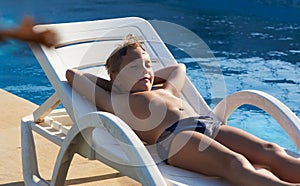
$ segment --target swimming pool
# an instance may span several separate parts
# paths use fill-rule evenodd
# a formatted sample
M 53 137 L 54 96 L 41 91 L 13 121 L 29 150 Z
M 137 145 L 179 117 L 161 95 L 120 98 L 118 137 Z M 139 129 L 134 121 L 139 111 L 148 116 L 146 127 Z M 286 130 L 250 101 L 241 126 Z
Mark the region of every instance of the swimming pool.
M 48 0 L 47 2 L 35 0 L 18 1 L 13 0 L 1 2 L 0 13 L 1 17 L 0 22 L 1 27 L 13 27 L 18 23 L 23 15 L 28 14 L 34 16 L 39 23 L 50 23 L 79 21 L 131 16 L 138 16 L 150 20 L 159 20 L 168 21 L 183 26 L 196 34 L 208 45 L 220 66 L 225 82 L 227 95 L 239 90 L 248 89 L 255 89 L 267 92 L 282 101 L 300 117 L 300 48 L 299 44 L 300 36 L 300 22 L 295 18 L 300 16 L 299 7 L 296 2 L 292 5 L 281 2 L 271 4 L 263 0 L 252 1 L 248 0 L 240 1 L 235 0 L 227 1 L 204 1 L 194 0 L 186 1 L 174 0 L 145 2 L 140 0 L 129 0 L 126 4 L 120 0 L 72 0 L 68 1 Z M 27 45 L 14 41 L 9 41 L 1 44 L 0 57 L 0 87 L 37 104 L 41 104 L 47 97 L 53 93 L 51 86 Z M 236 111 L 229 119 L 228 124 L 244 129 L 264 139 L 275 142 L 287 148 L 297 150 L 277 123 L 261 111 L 253 107 L 245 106 Z M 186 63 L 188 75 L 198 89 L 208 102 L 212 104 L 220 98 L 215 96 L 212 101 L 208 85 L 203 79 L 197 62 L 209 59 L 192 58 L 184 53 L 179 49 L 169 46 L 171 51 L 179 62 Z M 183 41 L 179 44 L 183 47 L 192 47 L 194 43 Z M 19 6 L 14 5 L 18 2 Z

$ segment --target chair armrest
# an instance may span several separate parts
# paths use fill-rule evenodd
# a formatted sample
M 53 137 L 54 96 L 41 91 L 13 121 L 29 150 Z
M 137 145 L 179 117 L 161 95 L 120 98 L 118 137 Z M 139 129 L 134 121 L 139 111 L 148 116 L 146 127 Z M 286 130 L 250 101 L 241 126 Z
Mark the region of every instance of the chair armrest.
M 114 138 L 119 142 L 120 146 L 123 151 L 127 156 L 129 162 L 128 166 L 132 168 L 135 172 L 138 180 L 139 181 L 146 185 L 163 185 L 165 181 L 154 161 L 150 154 L 142 142 L 129 126 L 122 120 L 116 116 L 112 114 L 105 112 L 98 111 L 87 114 L 78 120 L 78 125 L 79 131 L 83 131 L 89 128 L 100 128 L 106 131 Z M 86 136 L 86 137 L 89 142 L 90 135 Z M 120 163 L 119 161 L 114 163 Z M 84 131 L 82 134 L 84 135 Z
M 228 118 L 235 109 L 242 105 L 247 104 L 255 106 L 263 110 L 267 113 L 271 115 L 282 127 L 285 130 L 299 150 L 300 150 L 300 121 L 298 117 L 285 105 L 280 101 L 274 97 L 264 92 L 255 90 L 246 90 L 237 92 L 228 96 L 216 105 L 216 107 L 212 110 L 219 119 L 221 121 L 226 124 Z

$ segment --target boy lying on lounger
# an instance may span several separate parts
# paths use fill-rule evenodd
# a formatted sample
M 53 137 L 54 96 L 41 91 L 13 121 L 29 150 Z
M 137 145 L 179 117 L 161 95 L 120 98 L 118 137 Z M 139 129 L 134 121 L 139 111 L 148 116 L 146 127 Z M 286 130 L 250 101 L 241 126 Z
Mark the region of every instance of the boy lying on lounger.
M 110 76 L 110 81 L 105 80 L 88 73 L 84 73 L 77 70 L 71 69 L 66 72 L 66 76 L 71 86 L 78 92 L 94 103 L 102 110 L 113 113 L 122 119 L 132 128 L 142 141 L 152 144 L 157 144 L 159 156 L 171 165 L 200 173 L 205 175 L 222 177 L 235 185 L 251 186 L 256 185 L 300 185 L 300 160 L 287 155 L 284 150 L 275 144 L 264 141 L 239 129 L 224 125 L 210 116 L 202 116 L 195 112 L 189 104 L 182 100 L 179 96 L 185 82 L 186 70 L 184 64 L 178 64 L 153 72 L 152 63 L 148 54 L 145 50 L 142 42 L 132 35 L 128 35 L 123 44 L 114 50 L 106 62 L 107 70 Z M 258 170 L 254 168 L 254 164 L 262 165 L 270 171 Z M 152 88 L 155 84 L 162 84 L 158 88 Z M 198 148 L 202 146 L 207 148 Z

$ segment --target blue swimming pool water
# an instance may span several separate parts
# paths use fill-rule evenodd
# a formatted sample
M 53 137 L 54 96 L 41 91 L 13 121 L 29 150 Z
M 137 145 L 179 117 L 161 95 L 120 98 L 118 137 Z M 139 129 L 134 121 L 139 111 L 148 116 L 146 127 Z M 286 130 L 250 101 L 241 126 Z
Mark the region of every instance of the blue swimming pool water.
M 29 14 L 35 17 L 38 23 L 52 23 L 80 21 L 132 16 L 138 16 L 150 20 L 160 20 L 172 22 L 185 27 L 198 35 L 211 49 L 219 64 L 225 81 L 227 95 L 236 91 L 246 89 L 255 89 L 267 92 L 282 101 L 295 112 L 298 117 L 300 116 L 300 43 L 300 1 L 296 0 L 277 1 L 259 0 L 231 0 L 227 1 L 211 0 L 191 0 L 187 1 L 175 0 L 153 0 L 148 2 L 140 0 L 130 0 L 126 1 L 118 0 L 71 0 L 67 1 L 49 0 L 45 1 L 33 0 L 22 1 L 13 0 L 9 1 L 1 1 L 0 12 L 0 28 L 8 28 L 16 26 L 24 14 Z M 54 91 L 27 45 L 16 41 L 8 41 L 0 44 L 0 87 L 37 104 L 41 104 Z M 227 124 L 241 128 L 264 139 L 275 142 L 285 147 L 296 151 L 295 147 L 280 127 L 269 116 L 258 109 L 248 106 L 244 106 L 233 113 Z M 186 64 L 189 76 L 197 88 L 209 103 L 214 104 L 207 84 L 203 79 L 197 62 L 208 59 L 194 59 L 175 48 L 169 46 L 177 60 Z M 182 41 L 181 46 L 190 47 L 193 43 Z

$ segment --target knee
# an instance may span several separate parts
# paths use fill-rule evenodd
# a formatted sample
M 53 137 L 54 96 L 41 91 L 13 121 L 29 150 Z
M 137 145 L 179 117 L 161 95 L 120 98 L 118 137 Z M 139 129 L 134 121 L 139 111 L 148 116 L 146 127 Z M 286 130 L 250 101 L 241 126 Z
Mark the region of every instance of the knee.
M 237 174 L 241 173 L 245 171 L 248 171 L 253 169 L 253 167 L 250 163 L 243 155 L 239 154 L 235 153 L 237 154 L 229 155 L 226 159 L 226 163 L 224 167 L 228 172 L 227 173 L 231 175 L 234 174 L 236 175 Z
M 262 144 L 262 148 L 264 152 L 277 153 L 282 153 L 283 151 L 283 149 L 278 145 L 274 143 L 269 142 L 265 142 L 267 143 Z
M 227 168 L 237 167 L 242 166 L 244 161 L 246 161 L 246 158 L 242 155 L 238 154 L 234 154 L 234 155 L 229 156 L 228 161 L 227 160 L 228 164 L 229 167 Z

